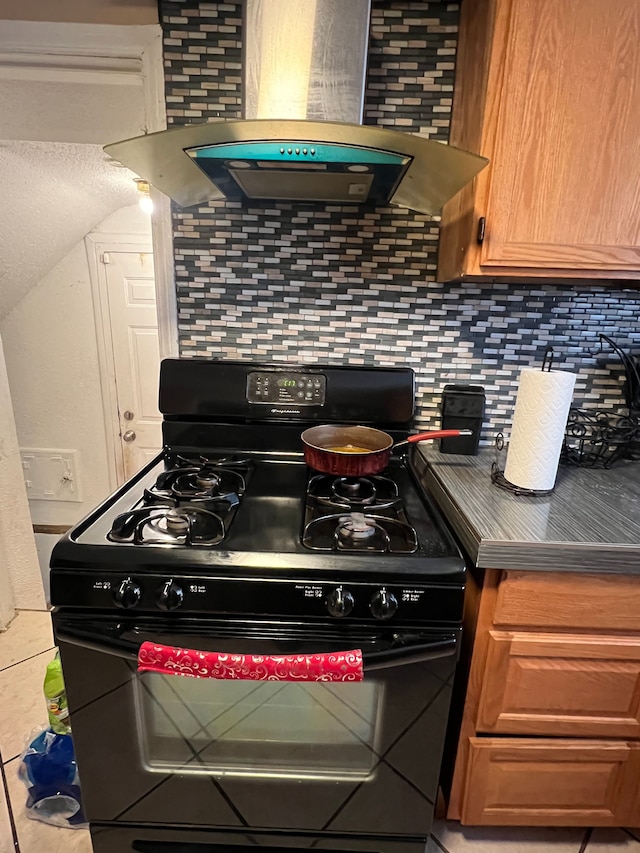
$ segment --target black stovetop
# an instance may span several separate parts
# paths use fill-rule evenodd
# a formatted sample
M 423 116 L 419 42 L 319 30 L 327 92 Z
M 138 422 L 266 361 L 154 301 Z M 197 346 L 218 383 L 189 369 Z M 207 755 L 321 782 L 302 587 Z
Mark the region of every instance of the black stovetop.
M 305 495 L 308 479 L 315 476 L 301 456 L 277 457 L 267 454 L 250 454 L 250 476 L 225 538 L 218 544 L 206 546 L 112 542 L 109 537 L 115 519 L 138 506 L 145 489 L 151 488 L 166 467 L 163 455 L 151 463 L 133 480 L 64 537 L 54 548 L 51 564 L 51 595 L 54 606 L 104 611 L 122 608 L 142 614 L 176 609 L 180 619 L 204 613 L 264 618 L 285 616 L 313 620 L 326 619 L 330 600 L 338 591 L 348 593 L 356 602 L 344 622 L 372 622 L 372 602 L 391 600 L 392 610 L 380 619 L 392 618 L 395 625 L 458 623 L 461 619 L 465 572 L 465 565 L 450 534 L 414 480 L 410 465 L 395 460 L 384 472 L 403 495 L 403 513 L 417 534 L 417 549 L 407 553 L 389 553 L 312 550 L 302 542 L 306 512 Z
M 53 606 L 150 611 L 178 609 L 179 614 L 221 613 L 326 617 L 327 602 L 346 585 L 359 595 L 349 619 L 371 619 L 371 602 L 395 597 L 402 606 L 393 609 L 393 621 L 460 621 L 466 566 L 448 529 L 420 485 L 412 467 L 413 447 L 405 457 L 395 456 L 379 478 L 366 483 L 353 506 L 346 499 L 355 489 L 353 482 L 320 477 L 305 464 L 300 435 L 306 426 L 323 421 L 365 423 L 386 430 L 395 442 L 404 440 L 413 427 L 414 373 L 407 369 L 264 365 L 185 359 L 162 362 L 160 393 L 165 450 L 58 542 L 51 558 L 51 593 Z M 310 383 L 312 399 L 297 402 L 298 384 Z M 368 503 L 372 489 L 378 498 L 376 507 Z M 326 501 L 337 491 L 338 506 Z
M 230 511 L 231 519 L 220 513 L 228 525 L 224 538 L 212 545 L 169 544 L 165 542 L 134 542 L 132 537 L 113 542 L 114 522 L 144 511 L 144 494 L 158 494 L 156 485 L 172 467 L 176 452 L 165 451 L 147 466 L 139 475 L 70 532 L 56 548 L 53 565 L 57 567 L 97 564 L 135 565 L 141 570 L 159 565 L 190 567 L 198 571 L 211 572 L 223 565 L 233 572 L 258 568 L 338 569 L 356 572 L 447 575 L 455 574 L 460 561 L 458 549 L 427 498 L 418 487 L 408 465 L 402 460 L 394 460 L 384 472 L 384 480 L 395 485 L 400 496 L 401 514 L 416 532 L 416 549 L 404 553 L 390 552 L 316 549 L 303 542 L 305 522 L 311 516 L 306 497 L 308 482 L 317 483 L 318 475 L 307 467 L 301 454 L 282 455 L 252 452 L 231 455 L 210 450 L 194 453 L 183 449 L 180 456 L 196 461 L 200 454 L 211 460 L 242 459 L 244 464 L 230 463 L 243 472 L 246 488 Z M 319 506 L 315 516 L 344 515 L 349 510 Z M 385 507 L 375 515 L 390 513 Z M 160 494 L 159 506 L 167 506 Z

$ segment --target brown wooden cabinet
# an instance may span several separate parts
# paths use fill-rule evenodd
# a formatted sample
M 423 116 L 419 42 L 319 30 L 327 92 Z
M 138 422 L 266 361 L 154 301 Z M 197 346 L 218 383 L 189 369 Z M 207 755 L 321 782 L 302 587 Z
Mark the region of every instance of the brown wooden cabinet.
M 640 577 L 611 574 L 605 575 L 572 573 L 536 572 L 505 572 L 499 583 L 492 621 L 495 626 L 525 629 L 531 626 L 548 630 L 555 629 L 640 632 Z
M 570 573 L 488 571 L 479 598 L 467 691 L 447 816 L 469 824 L 534 825 L 640 826 L 640 577 Z
M 640 3 L 636 0 L 609 0 L 604 9 L 602 0 L 465 0 L 462 6 L 451 143 L 489 157 L 491 165 L 443 209 L 438 271 L 438 280 L 503 276 L 640 280 L 640 50 Z M 482 243 L 478 238 L 482 222 L 485 228 Z
M 623 742 L 531 739 L 475 739 L 471 741 L 468 759 L 467 776 L 469 792 L 464 801 L 462 819 L 464 823 L 514 825 L 617 826 L 627 825 L 634 810 L 640 767 L 640 750 L 636 745 Z
M 477 732 L 558 736 L 640 738 L 640 638 L 566 634 L 508 633 L 491 630 L 489 634 L 485 674 L 480 695 L 476 726 Z

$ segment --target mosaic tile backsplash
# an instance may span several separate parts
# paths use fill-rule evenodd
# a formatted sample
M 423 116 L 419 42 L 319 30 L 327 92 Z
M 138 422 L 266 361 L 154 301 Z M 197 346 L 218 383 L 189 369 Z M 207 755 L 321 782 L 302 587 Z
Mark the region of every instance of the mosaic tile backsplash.
M 520 368 L 540 364 L 546 347 L 553 344 L 560 367 L 579 372 L 574 401 L 582 407 L 619 409 L 623 405 L 621 364 L 609 348 L 597 355 L 599 332 L 609 335 L 625 349 L 640 349 L 640 292 L 603 286 L 495 284 L 446 285 L 435 281 L 439 229 L 438 220 L 402 209 L 312 204 L 211 202 L 200 207 L 173 210 L 175 267 L 181 354 L 243 359 L 413 366 L 418 378 L 418 425 L 436 427 L 441 390 L 449 382 L 483 384 L 488 397 L 483 443 L 491 443 L 496 432 L 510 427 Z M 452 100 L 459 5 L 445 2 L 373 2 L 364 121 L 447 141 Z M 167 115 L 170 124 L 242 117 L 242 3 L 189 3 L 160 1 L 164 38 Z

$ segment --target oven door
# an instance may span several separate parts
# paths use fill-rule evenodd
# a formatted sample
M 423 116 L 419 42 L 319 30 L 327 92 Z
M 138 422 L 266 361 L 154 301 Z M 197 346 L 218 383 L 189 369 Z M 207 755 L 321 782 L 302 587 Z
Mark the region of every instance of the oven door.
M 54 610 L 54 625 L 63 665 L 86 812 L 92 824 L 210 828 L 230 833 L 288 831 L 327 836 L 361 835 L 425 838 L 430 831 L 459 639 L 457 630 L 398 630 L 386 625 L 368 630 L 356 627 L 209 619 L 81 616 Z M 143 641 L 203 650 L 270 655 L 316 653 L 362 648 L 365 676 L 360 683 L 331 683 L 200 679 L 137 671 L 137 652 Z

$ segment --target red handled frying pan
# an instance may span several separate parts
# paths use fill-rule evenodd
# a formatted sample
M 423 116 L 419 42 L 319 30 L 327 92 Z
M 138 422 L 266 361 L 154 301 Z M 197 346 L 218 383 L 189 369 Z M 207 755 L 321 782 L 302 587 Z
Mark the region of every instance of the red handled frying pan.
M 318 425 L 305 430 L 301 436 L 304 447 L 305 460 L 310 467 L 321 473 L 357 477 L 377 474 L 387 467 L 392 453 L 398 448 L 417 442 L 472 434 L 472 430 L 447 430 L 431 431 L 410 436 L 407 440 L 394 444 L 391 436 L 380 430 L 364 426 Z

